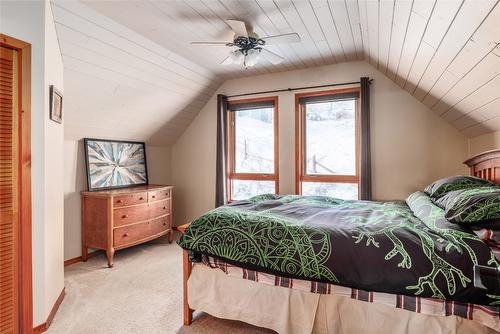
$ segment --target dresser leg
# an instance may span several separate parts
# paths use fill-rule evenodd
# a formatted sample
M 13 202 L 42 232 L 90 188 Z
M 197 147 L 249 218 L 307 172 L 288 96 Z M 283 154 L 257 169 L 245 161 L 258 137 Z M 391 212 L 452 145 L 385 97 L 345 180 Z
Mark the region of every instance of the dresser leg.
M 109 247 L 106 252 L 108 260 L 108 267 L 111 268 L 113 267 L 113 259 L 114 253 L 115 251 L 113 247 Z
M 85 262 L 87 261 L 88 257 L 88 248 L 84 246 L 82 246 L 82 261 Z
M 168 242 L 171 243 L 172 243 L 173 239 L 173 229 L 171 228 L 168 234 Z

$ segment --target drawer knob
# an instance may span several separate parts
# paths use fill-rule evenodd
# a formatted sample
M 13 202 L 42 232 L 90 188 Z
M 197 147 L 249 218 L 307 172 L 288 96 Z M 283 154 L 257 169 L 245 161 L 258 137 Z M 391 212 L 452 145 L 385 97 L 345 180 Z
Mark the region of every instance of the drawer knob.
M 144 200 L 144 198 L 142 197 L 140 197 L 139 200 Z
M 165 222 L 164 221 L 163 226 L 167 226 L 167 223 Z
M 152 197 L 153 199 L 157 197 L 155 196 L 154 194 Z
M 117 200 L 117 203 L 122 203 L 122 200 Z
M 123 233 L 125 234 L 122 236 L 127 237 L 130 235 L 128 233 Z
M 166 207 L 164 205 L 163 210 L 166 210 Z
M 121 216 L 123 217 L 121 218 L 128 218 L 128 215 L 126 214 Z

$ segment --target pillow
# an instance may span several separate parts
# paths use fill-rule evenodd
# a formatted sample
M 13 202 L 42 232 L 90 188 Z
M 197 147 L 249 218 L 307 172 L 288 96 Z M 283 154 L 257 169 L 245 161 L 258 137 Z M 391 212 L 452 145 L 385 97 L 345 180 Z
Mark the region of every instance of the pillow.
M 469 190 L 467 189 L 463 189 L 459 190 L 451 191 L 437 198 L 431 198 L 432 202 L 436 205 L 443 209 L 446 209 L 447 204 L 452 202 L 456 197 L 465 191 Z
M 469 176 L 454 176 L 445 178 L 436 181 L 427 186 L 424 191 L 426 193 L 433 198 L 437 198 L 442 196 L 451 191 L 481 187 L 490 187 L 495 185 L 491 182 L 477 177 Z
M 489 222 L 500 220 L 500 187 L 482 187 L 467 190 L 455 193 L 455 197 L 447 201 L 445 208 L 445 216 L 450 222 L 474 224 Z

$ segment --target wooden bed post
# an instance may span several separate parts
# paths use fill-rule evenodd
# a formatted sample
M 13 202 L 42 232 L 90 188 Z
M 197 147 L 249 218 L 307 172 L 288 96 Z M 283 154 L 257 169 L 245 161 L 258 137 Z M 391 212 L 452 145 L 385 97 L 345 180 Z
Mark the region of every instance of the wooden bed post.
M 191 325 L 192 322 L 193 310 L 189 308 L 188 301 L 188 279 L 191 273 L 192 264 L 189 260 L 189 255 L 187 251 L 183 250 L 183 309 L 184 325 L 187 326 Z
M 189 253 L 183 249 L 183 311 L 184 325 L 187 326 L 191 325 L 192 321 L 193 311 L 189 306 L 188 301 L 188 280 L 191 273 L 192 268 L 192 264 L 189 259 Z M 177 229 L 180 233 L 184 233 L 187 228 L 189 227 L 190 223 L 188 223 L 177 227 Z

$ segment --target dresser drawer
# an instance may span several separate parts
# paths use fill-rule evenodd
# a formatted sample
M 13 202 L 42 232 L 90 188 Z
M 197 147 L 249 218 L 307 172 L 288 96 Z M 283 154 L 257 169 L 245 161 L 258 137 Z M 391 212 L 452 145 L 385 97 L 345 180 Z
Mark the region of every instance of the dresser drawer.
M 117 247 L 124 245 L 130 244 L 146 238 L 151 235 L 150 230 L 150 222 L 145 222 L 143 223 L 137 224 L 114 229 L 113 233 L 114 241 L 114 246 Z
M 146 199 L 148 198 L 148 193 L 146 192 L 143 192 L 139 193 L 135 193 L 118 196 L 113 197 L 113 203 L 114 207 L 120 207 L 134 205 L 144 203 L 146 203 Z
M 169 218 L 170 217 L 166 216 L 164 217 L 158 218 L 151 221 L 150 222 L 151 235 L 154 235 L 170 229 L 169 224 Z
M 170 201 L 168 200 L 164 200 L 162 201 L 156 202 L 148 204 L 149 206 L 149 219 L 151 219 L 170 213 Z
M 114 246 L 117 247 L 134 243 L 153 236 L 165 231 L 169 230 L 168 217 L 163 217 L 154 220 L 142 223 L 121 227 L 114 229 L 113 233 L 114 241 Z
M 148 192 L 148 201 L 151 202 L 157 201 L 165 199 L 170 198 L 171 194 L 169 189 L 163 189 L 165 190 L 156 191 L 152 191 Z
M 143 205 L 135 206 L 126 208 L 114 209 L 113 216 L 113 220 L 114 226 L 119 226 L 146 220 L 150 219 L 149 218 L 149 208 L 147 203 Z

